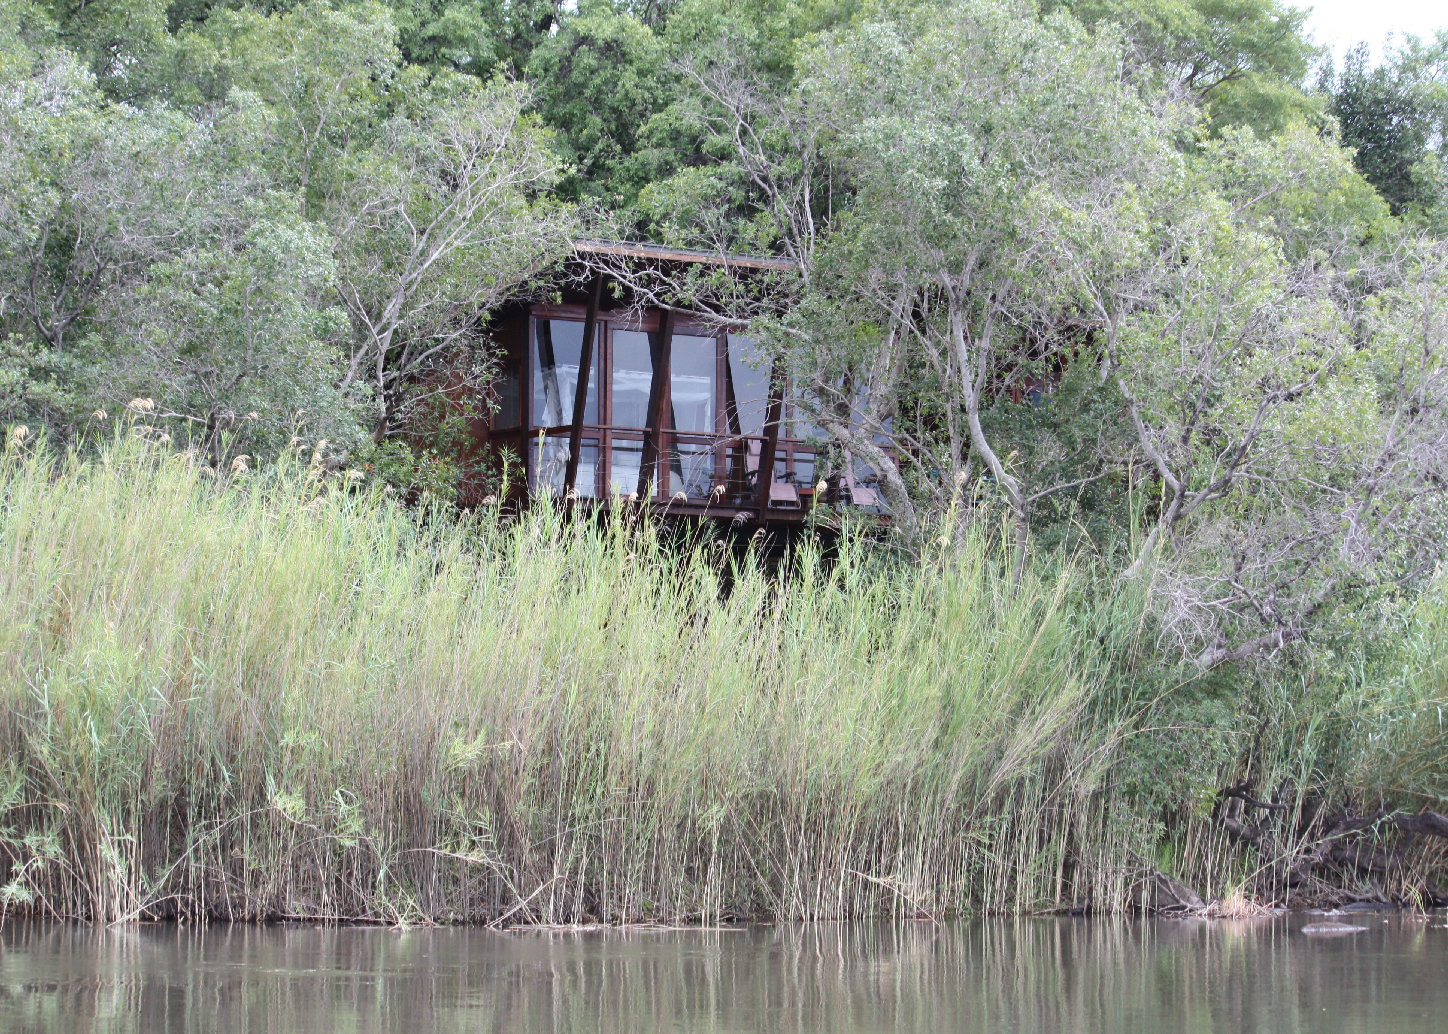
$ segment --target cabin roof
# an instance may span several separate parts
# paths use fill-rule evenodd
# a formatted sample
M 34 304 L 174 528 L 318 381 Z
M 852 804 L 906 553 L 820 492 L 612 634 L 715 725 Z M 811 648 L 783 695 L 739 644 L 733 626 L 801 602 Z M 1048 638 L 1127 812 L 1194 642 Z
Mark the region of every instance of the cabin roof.
M 727 254 L 699 249 L 677 248 L 654 244 L 583 239 L 573 242 L 574 252 L 582 257 L 591 255 L 642 259 L 754 269 L 790 270 L 796 268 L 790 260 L 774 257 Z

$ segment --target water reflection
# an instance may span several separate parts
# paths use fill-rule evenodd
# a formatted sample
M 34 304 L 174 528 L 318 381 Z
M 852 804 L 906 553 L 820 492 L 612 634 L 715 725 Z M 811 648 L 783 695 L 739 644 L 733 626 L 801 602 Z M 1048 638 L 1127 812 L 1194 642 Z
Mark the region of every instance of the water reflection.
M 86 927 L 13 923 L 0 928 L 0 1031 L 158 1032 L 261 1031 L 593 1031 L 605 1034 L 660 1031 L 1011 1032 L 1439 1032 L 1448 1013 L 1448 927 L 1440 914 L 1432 919 L 1370 918 L 1368 933 L 1321 941 L 1299 933 L 1306 917 L 1241 923 L 1020 920 L 934 926 L 923 924 L 757 928 L 734 932 L 497 933 L 486 931 L 157 926 L 97 931 Z

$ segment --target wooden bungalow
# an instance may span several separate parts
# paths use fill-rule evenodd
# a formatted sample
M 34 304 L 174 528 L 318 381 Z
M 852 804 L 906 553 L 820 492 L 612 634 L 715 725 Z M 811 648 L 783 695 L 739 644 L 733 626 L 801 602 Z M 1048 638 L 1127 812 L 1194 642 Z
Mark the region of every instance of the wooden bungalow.
M 749 337 L 721 330 L 702 314 L 644 305 L 607 271 L 626 268 L 665 275 L 691 265 L 723 266 L 736 277 L 791 268 L 779 259 L 728 256 L 643 245 L 580 242 L 553 298 L 512 303 L 498 312 L 490 329 L 502 363 L 493 384 L 492 412 L 472 424 L 474 443 L 496 473 L 506 456 L 515 464 L 513 499 L 521 504 L 541 492 L 583 507 L 647 503 L 660 513 L 728 521 L 735 526 L 798 526 L 815 505 L 844 503 L 878 508 L 878 494 L 853 473 L 821 482 L 821 434 L 788 405 L 785 379 Z M 464 496 L 480 495 L 487 489 L 472 485 Z

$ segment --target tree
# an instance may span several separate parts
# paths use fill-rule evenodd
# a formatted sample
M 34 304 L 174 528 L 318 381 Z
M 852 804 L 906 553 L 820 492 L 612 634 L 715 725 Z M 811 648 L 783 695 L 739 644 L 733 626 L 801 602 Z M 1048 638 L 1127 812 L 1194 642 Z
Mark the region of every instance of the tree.
M 977 518 L 979 501 L 997 501 L 1010 513 L 1023 557 L 1044 502 L 1103 482 L 1132 486 L 1145 527 L 1124 576 L 1152 576 L 1163 623 L 1204 668 L 1273 651 L 1323 628 L 1336 598 L 1362 598 L 1422 573 L 1435 558 L 1445 406 L 1437 317 L 1410 326 L 1398 290 L 1412 295 L 1426 314 L 1436 278 L 1423 243 L 1389 253 L 1401 231 L 1335 142 L 1302 123 L 1266 140 L 1247 129 L 1201 134 L 1195 113 L 1130 75 L 1119 44 L 1061 14 L 1033 21 L 1021 5 L 968 0 L 941 8 L 896 7 L 823 36 L 801 56 L 797 89 L 773 94 L 744 56 L 686 65 L 718 137 L 734 140 L 734 171 L 751 184 L 759 222 L 770 226 L 799 270 L 798 294 L 788 314 L 756 322 L 789 365 L 815 416 L 851 462 L 861 458 L 881 476 L 897 527 L 916 549 L 932 517 Z
M 1390 51 L 1381 64 L 1374 66 L 1366 43 L 1348 53 L 1342 71 L 1324 81 L 1331 95 L 1331 113 L 1338 119 L 1343 144 L 1354 149 L 1356 167 L 1382 194 L 1397 215 L 1407 212 L 1427 213 L 1448 198 L 1443 191 L 1448 184 L 1448 75 L 1448 31 L 1428 43 L 1411 36 Z
M 48 50 L 10 51 L 16 57 L 3 86 L 17 103 L 0 106 L 0 297 L 0 328 L 9 335 L 1 378 L 8 383 L 6 407 L 11 414 L 69 426 L 95 406 L 94 391 L 103 374 L 102 333 L 151 264 L 170 254 L 187 236 L 207 235 L 214 210 L 197 202 L 196 191 L 210 179 L 204 166 L 205 134 L 178 114 L 164 111 L 147 112 L 107 103 L 89 74 L 66 51 Z
M 111 403 L 119 409 L 131 397 L 145 397 L 155 404 L 154 418 L 185 424 L 216 466 L 222 466 L 225 447 L 274 450 L 302 427 L 343 447 L 358 437 L 355 416 L 360 409 L 343 385 L 340 343 L 347 330 L 346 316 L 331 302 L 335 271 L 330 240 L 323 229 L 299 216 L 295 196 L 269 193 L 236 203 L 231 215 L 204 240 L 149 269 L 145 282 L 129 300 L 126 345 L 115 353 L 108 388 Z
M 1029 360 L 1036 298 L 1022 198 L 1044 181 L 1066 192 L 1089 192 L 1097 185 L 1127 180 L 1170 151 L 1170 134 L 1185 123 L 1169 110 L 1161 116 L 1120 79 L 1121 53 L 1109 40 L 1093 38 L 1066 15 L 1036 21 L 1028 5 L 977 1 L 927 9 L 906 7 L 826 36 L 803 60 L 804 73 L 795 109 L 773 115 L 748 80 L 720 73 L 710 80 L 719 108 L 734 112 L 740 164 L 755 181 L 787 252 L 801 267 L 802 298 L 777 335 L 822 427 L 880 475 L 897 521 L 912 535 L 921 527 L 906 475 L 894 457 L 911 465 L 928 508 L 947 509 L 983 490 L 1008 506 L 1021 544 L 1029 534 L 1032 506 L 1070 482 L 1036 483 L 990 435 L 985 417 L 1008 370 Z M 835 183 L 840 191 L 828 202 L 819 191 Z M 894 454 L 880 446 L 884 437 L 900 446 Z
M 1427 574 L 1441 556 L 1443 464 L 1448 458 L 1448 398 L 1438 282 L 1442 265 L 1425 259 L 1425 244 L 1398 239 L 1377 198 L 1350 172 L 1345 155 L 1306 127 L 1268 142 L 1241 133 L 1207 149 L 1183 172 L 1070 204 L 1033 192 L 1039 228 L 1058 276 L 1073 285 L 1076 306 L 1098 326 L 1102 377 L 1114 387 L 1127 413 L 1152 495 L 1149 526 L 1126 575 L 1151 575 L 1163 622 L 1204 669 L 1276 651 L 1325 627 L 1339 601 L 1364 602 L 1376 593 Z
M 1448 324 L 1441 243 L 1409 237 L 1381 260 L 1375 275 L 1384 278 L 1356 315 L 1355 352 L 1342 358 L 1313 394 L 1287 410 L 1261 444 L 1258 469 L 1242 481 L 1237 497 L 1204 517 L 1163 565 L 1158 586 L 1166 623 L 1195 654 L 1202 667 L 1262 656 L 1309 637 L 1340 631 L 1352 635 L 1377 603 L 1424 584 L 1443 559 L 1448 517 L 1444 496 L 1448 466 Z
M 1214 127 L 1247 126 L 1272 133 L 1313 110 L 1302 88 L 1314 50 L 1302 33 L 1309 11 L 1274 0 L 1060 0 L 1046 5 L 1047 10 L 1060 6 L 1091 27 L 1118 26 L 1128 41 L 1128 66 L 1133 77 L 1164 86 L 1172 95 L 1204 107 Z
M 560 184 L 560 192 L 569 197 L 591 197 L 614 209 L 630 205 L 653 171 L 644 138 L 648 121 L 668 105 L 672 89 L 666 66 L 663 41 L 635 17 L 594 6 L 565 21 L 559 32 L 536 47 L 530 60 L 529 73 L 534 82 L 537 105 L 546 122 L 560 131 L 556 141 L 569 171 Z
M 42 6 L 53 21 L 58 40 L 71 50 L 93 73 L 101 89 L 110 97 L 133 102 L 148 98 L 156 92 L 156 76 L 172 43 L 167 31 L 166 0 L 45 0 Z
M 392 5 L 393 17 L 399 29 L 399 42 L 407 62 L 435 69 L 448 69 L 485 78 L 498 74 L 520 76 L 527 67 L 534 48 L 548 40 L 562 20 L 566 4 L 561 0 L 400 0 Z
M 262 109 L 252 152 L 239 158 L 264 170 L 278 187 L 300 192 L 309 215 L 317 213 L 327 195 L 338 189 L 337 176 L 345 153 L 365 143 L 386 115 L 385 106 L 401 66 L 396 29 L 386 8 L 370 0 L 340 7 L 313 1 L 268 16 L 252 9 L 216 10 L 200 27 L 181 36 L 179 99 L 188 105 L 244 108 L 259 102 Z
M 75 90 L 53 96 L 62 111 L 41 116 L 29 141 L 27 160 L 16 167 L 31 170 L 31 181 L 20 202 L 2 223 L 9 263 L 5 274 L 12 303 L 50 348 L 64 352 L 76 326 L 107 293 L 137 276 L 140 270 L 160 256 L 204 214 L 187 200 L 197 178 L 198 134 L 182 118 L 102 108 L 87 101 L 84 84 L 77 80 Z
M 460 80 L 445 81 L 419 100 L 414 113 L 396 115 L 380 127 L 375 145 L 350 157 L 345 169 L 345 183 L 328 205 L 327 216 L 338 243 L 338 292 L 354 328 L 341 386 L 370 385 L 378 408 L 374 429 L 379 437 L 389 432 L 402 389 L 457 346 L 471 343 L 492 308 L 565 254 L 572 232 L 571 212 L 547 196 L 557 180 L 557 164 L 545 135 L 525 110 L 529 96 L 523 86 L 498 82 L 486 85 Z
M 306 199 L 301 211 L 325 226 L 334 247 L 336 297 L 352 327 L 338 385 L 352 399 L 362 388 L 375 409 L 370 425 L 378 440 L 393 431 L 402 402 L 433 365 L 461 346 L 473 347 L 489 309 L 562 253 L 571 225 L 568 210 L 547 197 L 557 181 L 557 161 L 546 135 L 525 111 L 530 94 L 522 85 L 404 66 L 391 11 L 374 2 L 339 7 L 310 2 L 276 14 L 217 11 L 186 38 L 186 81 L 217 127 L 217 139 L 232 149 L 235 164 L 264 169 L 273 183 Z
M 639 188 L 630 183 L 625 199 L 636 189 L 637 200 L 616 215 L 622 233 L 641 231 L 652 238 L 683 246 L 712 247 L 728 237 L 741 250 L 764 251 L 781 244 L 772 220 L 761 215 L 760 184 L 739 165 L 733 132 L 739 112 L 720 102 L 720 89 L 727 93 L 747 83 L 749 96 L 734 99 L 755 107 L 759 117 L 772 108 L 771 120 L 782 116 L 796 85 L 798 55 L 816 34 L 847 23 L 863 7 L 858 0 L 740 0 L 722 5 L 712 0 L 682 0 L 671 9 L 659 34 L 668 62 L 670 93 L 638 131 L 638 154 L 622 168 L 648 177 Z

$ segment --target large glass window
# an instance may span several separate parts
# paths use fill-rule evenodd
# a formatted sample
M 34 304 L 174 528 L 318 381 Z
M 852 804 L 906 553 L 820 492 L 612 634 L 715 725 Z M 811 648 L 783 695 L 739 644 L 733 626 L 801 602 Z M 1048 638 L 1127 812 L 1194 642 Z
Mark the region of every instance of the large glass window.
M 749 505 L 761 488 L 760 469 L 770 403 L 772 362 L 757 342 L 745 336 L 708 336 L 693 327 L 673 335 L 664 424 L 658 439 L 659 463 L 650 473 L 649 495 L 690 504 Z M 569 457 L 567 429 L 579 387 L 583 320 L 531 317 L 510 331 L 511 354 L 492 387 L 492 398 L 499 406 L 493 428 L 533 427 L 530 441 L 523 430 L 498 439 L 526 456 L 531 488 L 541 493 L 562 494 Z M 586 400 L 575 488 L 581 497 L 613 493 L 628 496 L 638 491 L 659 333 L 617 326 L 609 313 L 601 315 Z M 875 474 L 856 457 L 842 467 L 817 449 L 815 440 L 823 437 L 800 399 L 788 399 L 772 476 L 774 507 L 789 506 L 792 492 L 809 492 L 823 475 L 859 505 L 879 505 Z
M 730 335 L 727 340 L 728 359 L 725 400 L 728 432 L 737 435 L 763 435 L 768 406 L 770 371 L 768 361 L 754 341 L 746 337 Z
M 553 427 L 572 423 L 582 352 L 583 324 L 577 321 L 536 319 L 534 325 L 532 422 L 535 427 Z M 598 423 L 597 386 L 598 351 L 595 347 L 593 362 L 594 375 L 591 379 L 583 420 L 587 424 Z
M 612 365 L 612 424 L 616 426 L 642 429 L 648 425 L 648 408 L 653 366 L 649 335 L 640 331 L 614 330 L 612 337 L 613 344 Z
M 580 497 L 591 498 L 597 494 L 599 449 L 596 442 L 584 441 L 580 446 L 580 459 L 575 481 L 575 490 Z
M 678 431 L 711 434 L 715 432 L 715 408 L 717 359 L 715 338 L 674 334 L 671 345 L 670 390 L 673 413 L 673 429 Z

